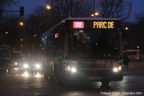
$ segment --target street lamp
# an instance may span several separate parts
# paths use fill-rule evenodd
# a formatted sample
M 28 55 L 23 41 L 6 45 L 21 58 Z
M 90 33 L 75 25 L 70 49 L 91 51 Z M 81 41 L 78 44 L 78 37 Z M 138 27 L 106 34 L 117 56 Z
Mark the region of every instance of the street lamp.
M 96 11 L 90 15 L 92 16 L 90 17 L 95 17 L 99 16 L 99 12 L 97 11 Z
M 99 16 L 99 12 L 97 10 L 94 14 L 95 16 Z
M 20 21 L 19 24 L 20 26 L 24 26 L 24 22 L 22 21 Z
M 137 49 L 139 49 L 141 47 L 137 45 Z
M 126 32 L 129 28 L 127 27 L 125 27 Z
M 51 10 L 51 5 L 49 4 L 47 4 L 46 7 L 47 10 Z
M 94 17 L 94 14 L 91 14 L 91 17 Z
M 5 32 L 6 35 L 8 35 L 8 32 Z

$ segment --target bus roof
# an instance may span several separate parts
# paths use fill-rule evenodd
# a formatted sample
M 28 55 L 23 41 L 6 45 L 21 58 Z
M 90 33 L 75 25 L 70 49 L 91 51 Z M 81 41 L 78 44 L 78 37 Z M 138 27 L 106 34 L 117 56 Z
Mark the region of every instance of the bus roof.
M 118 20 L 119 21 L 121 19 L 117 18 L 67 18 L 64 20 L 112 20 L 117 21 Z

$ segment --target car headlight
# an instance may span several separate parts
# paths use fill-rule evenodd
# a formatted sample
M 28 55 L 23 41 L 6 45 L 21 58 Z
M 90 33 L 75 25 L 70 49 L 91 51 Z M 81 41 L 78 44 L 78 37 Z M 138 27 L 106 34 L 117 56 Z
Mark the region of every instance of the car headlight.
M 26 70 L 27 68 L 28 70 L 29 66 L 28 64 L 24 64 L 23 66 Z
M 76 67 L 68 66 L 66 67 L 66 71 L 69 71 L 73 73 L 77 72 L 77 68 Z
M 40 64 L 36 64 L 35 67 L 37 69 L 41 69 L 41 65 Z
M 113 67 L 113 72 L 118 72 L 122 70 L 122 66 L 116 66 L 118 67 Z
M 72 66 L 71 71 L 73 73 L 77 72 L 77 70 L 74 66 L 73 68 Z

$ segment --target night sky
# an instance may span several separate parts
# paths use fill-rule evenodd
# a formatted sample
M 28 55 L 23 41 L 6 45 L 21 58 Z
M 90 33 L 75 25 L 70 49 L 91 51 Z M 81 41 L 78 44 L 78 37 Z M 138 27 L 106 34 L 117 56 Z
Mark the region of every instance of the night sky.
M 24 6 L 25 8 L 25 16 L 27 16 L 31 13 L 33 12 L 34 8 L 36 8 L 36 7 L 41 5 L 44 6 L 45 5 L 45 1 L 44 3 L 45 0 L 20 0 L 19 4 L 17 5 L 20 6 Z M 144 14 L 144 0 L 129 0 L 127 1 L 132 1 L 132 4 L 133 6 L 130 18 L 127 20 L 130 21 L 135 22 L 136 20 L 135 15 L 143 12 Z

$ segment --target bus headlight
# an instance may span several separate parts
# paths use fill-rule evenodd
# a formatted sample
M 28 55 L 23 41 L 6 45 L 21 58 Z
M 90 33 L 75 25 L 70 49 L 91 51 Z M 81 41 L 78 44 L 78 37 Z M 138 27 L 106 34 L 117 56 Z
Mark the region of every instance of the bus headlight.
M 25 63 L 24 66 L 23 64 L 24 69 L 28 69 L 29 67 L 29 65 Z
M 118 72 L 122 70 L 122 66 L 117 66 L 119 67 L 113 67 L 113 72 Z
M 41 69 L 41 65 L 40 64 L 36 64 L 35 67 L 37 69 Z
M 67 66 L 66 69 L 66 71 L 69 71 L 73 73 L 77 72 L 77 68 L 75 67 Z

